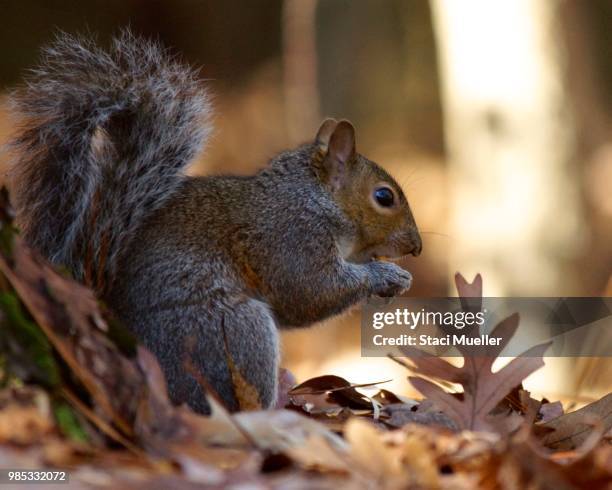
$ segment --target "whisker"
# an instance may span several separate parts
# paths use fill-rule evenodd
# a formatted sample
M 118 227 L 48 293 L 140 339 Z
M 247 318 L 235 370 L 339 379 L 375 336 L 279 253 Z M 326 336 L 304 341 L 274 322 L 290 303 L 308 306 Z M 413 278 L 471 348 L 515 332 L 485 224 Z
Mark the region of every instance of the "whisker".
M 432 235 L 442 236 L 447 238 L 451 238 L 451 236 L 447 234 L 438 232 L 428 231 L 419 231 L 420 234 L 423 235 L 425 234 Z
M 408 188 L 406 189 L 412 188 L 416 185 L 415 184 L 419 183 L 425 180 L 426 177 L 424 176 L 410 182 L 406 183 L 403 184 L 403 188 Z
M 409 173 L 401 178 L 399 182 L 401 188 L 405 188 L 407 186 L 411 186 L 415 183 L 413 182 L 409 182 L 410 179 L 421 170 L 421 166 L 416 166 L 411 169 Z M 423 180 L 422 176 L 419 180 Z

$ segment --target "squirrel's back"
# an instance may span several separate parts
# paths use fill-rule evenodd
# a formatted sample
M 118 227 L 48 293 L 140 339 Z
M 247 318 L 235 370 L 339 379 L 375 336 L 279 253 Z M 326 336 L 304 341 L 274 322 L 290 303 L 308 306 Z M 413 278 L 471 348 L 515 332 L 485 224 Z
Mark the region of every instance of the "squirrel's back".
M 211 111 L 209 98 L 192 69 L 180 63 L 157 43 L 136 37 L 124 30 L 113 42 L 108 52 L 100 49 L 90 40 L 62 33 L 44 52 L 39 66 L 31 72 L 27 85 L 13 93 L 10 100 L 12 112 L 17 121 L 17 133 L 11 145 L 13 155 L 11 189 L 19 223 L 26 241 L 54 262 L 67 266 L 76 276 L 100 291 L 113 276 L 121 252 L 127 250 L 139 227 L 176 192 L 184 178 L 184 170 L 203 146 L 210 131 L 209 118 Z

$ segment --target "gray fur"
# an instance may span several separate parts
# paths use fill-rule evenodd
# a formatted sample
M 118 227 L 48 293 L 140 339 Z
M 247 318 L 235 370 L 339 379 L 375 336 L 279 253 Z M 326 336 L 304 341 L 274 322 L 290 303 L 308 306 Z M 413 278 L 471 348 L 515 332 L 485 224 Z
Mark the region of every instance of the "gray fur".
M 336 245 L 338 237 L 354 235 L 356 227 L 344 215 L 309 167 L 314 145 L 305 145 L 299 149 L 279 156 L 268 168 L 251 177 L 196 177 L 187 179 L 170 201 L 147 221 L 121 265 L 122 279 L 114 288 L 110 302 L 116 310 L 158 356 L 169 379 L 171 395 L 175 401 L 186 401 L 196 409 L 207 410 L 196 382 L 186 377 L 179 367 L 186 355 L 189 335 L 196 338 L 197 350 L 193 358 L 231 409 L 238 409 L 226 360 L 229 354 L 249 382 L 260 390 L 265 407 L 275 401 L 278 361 L 278 333 L 271 326 L 286 328 L 306 326 L 342 312 L 372 294 L 393 295 L 407 289 L 411 282 L 410 274 L 394 264 L 382 262 L 350 263 L 341 258 Z M 244 278 L 244 268 L 247 264 L 259 283 L 255 291 Z M 229 352 L 225 351 L 222 341 L 225 335 L 229 340 Z
M 197 80 L 195 72 L 174 60 L 156 43 L 137 38 L 126 31 L 114 39 L 110 51 L 102 51 L 90 40 L 60 33 L 53 45 L 44 50 L 40 65 L 33 70 L 26 86 L 11 95 L 12 112 L 17 118 L 19 132 L 12 145 L 17 156 L 13 166 L 15 187 L 19 190 L 14 199 L 24 238 L 53 261 L 68 266 L 78 278 L 83 278 L 87 253 L 92 257 L 90 267 L 98 274 L 112 275 L 119 254 L 127 248 L 136 231 L 146 216 L 161 206 L 183 180 L 183 170 L 202 147 L 210 130 L 208 123 L 211 110 L 208 96 Z M 87 250 L 87 244 L 95 244 L 95 249 Z
M 362 240 L 369 259 L 378 246 L 388 250 L 391 242 L 369 239 L 365 222 L 351 218 L 339 199 L 321 179 L 316 156 L 322 150 L 314 143 L 278 155 L 267 168 L 250 177 L 184 177 L 182 171 L 206 139 L 209 103 L 190 70 L 170 60 L 157 45 L 133 38 L 128 32 L 116 40 L 110 53 L 98 50 L 90 42 L 64 35 L 49 49 L 30 85 L 14 97 L 15 109 L 26 125 L 16 142 L 18 154 L 15 171 L 18 212 L 27 240 L 56 263 L 63 263 L 80 277 L 87 276 L 87 243 L 92 245 L 109 281 L 105 288 L 96 283 L 97 291 L 126 324 L 159 359 L 174 403 L 185 402 L 202 413 L 208 409 L 200 384 L 183 369 L 189 358 L 232 410 L 240 409 L 228 358 L 246 381 L 256 388 L 263 406 L 272 406 L 276 399 L 279 356 L 278 329 L 309 325 L 339 313 L 372 294 L 394 295 L 410 287 L 411 275 L 393 263 L 350 261 L 350 244 Z M 394 229 L 393 249 L 403 253 L 420 252 L 420 240 L 405 198 L 401 193 L 401 230 Z M 360 155 L 342 172 L 396 185 L 383 170 Z M 372 211 L 372 227 L 379 232 L 382 220 Z M 349 195 L 348 202 L 369 197 Z M 109 254 L 103 250 L 110 235 Z M 372 207 L 363 200 L 363 210 Z

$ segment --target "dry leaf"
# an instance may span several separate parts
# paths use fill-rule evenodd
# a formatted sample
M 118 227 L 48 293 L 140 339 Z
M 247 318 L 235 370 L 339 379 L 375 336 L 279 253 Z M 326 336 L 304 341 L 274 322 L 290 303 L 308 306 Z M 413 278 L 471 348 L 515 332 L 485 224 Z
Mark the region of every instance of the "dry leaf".
M 85 287 L 59 274 L 34 252 L 24 245 L 19 237 L 15 235 L 10 257 L 5 255 L 7 251 L 3 249 L 0 255 L 0 269 L 17 292 L 31 314 L 54 347 L 95 401 L 97 407 L 126 434 L 131 435 L 132 420 L 135 415 L 139 392 L 143 386 L 143 378 L 133 363 L 126 359 L 104 333 L 108 329 L 93 293 Z
M 428 355 L 415 347 L 407 346 L 401 347 L 402 353 L 409 357 L 414 365 L 413 371 L 417 374 L 441 379 L 448 382 L 461 384 L 464 389 L 462 400 L 448 393 L 432 382 L 420 377 L 409 377 L 410 381 L 417 390 L 438 405 L 438 407 L 456 422 L 460 428 L 475 430 L 492 430 L 488 418 L 489 414 L 510 391 L 521 383 L 524 378 L 544 365 L 542 356 L 550 343 L 535 346 L 513 360 L 496 373 L 492 373 L 492 366 L 497 357 L 507 344 L 518 328 L 519 318 L 518 314 L 514 314 L 499 323 L 490 334 L 493 337 L 501 337 L 500 345 L 491 345 L 484 347 L 463 346 L 457 347 L 464 356 L 464 363 L 462 367 L 457 367 L 440 358 Z M 471 285 L 459 273 L 456 277 L 458 291 L 473 295 L 482 293 L 482 281 L 479 274 Z M 469 307 L 479 307 L 479 297 L 472 298 Z
M 537 426 L 552 429 L 552 431 L 542 435 L 541 441 L 543 445 L 556 450 L 563 450 L 574 449 L 582 444 L 593 430 L 593 424 L 591 420 L 596 419 L 600 421 L 602 425 L 604 433 L 612 428 L 612 393 L 578 410 L 566 414 Z
M 378 430 L 370 421 L 358 418 L 353 418 L 346 424 L 345 437 L 350 444 L 352 457 L 358 465 L 358 471 L 365 471 L 372 476 L 379 486 L 383 488 L 443 488 L 443 476 L 440 472 L 438 458 L 435 447 L 418 430 L 414 432 L 409 430 L 390 432 Z M 448 488 L 461 488 L 456 486 Z
M 347 441 L 350 444 L 352 457 L 358 462 L 360 467 L 379 478 L 387 477 L 392 478 L 399 476 L 402 472 L 400 461 L 396 458 L 391 457 L 390 451 L 383 441 L 379 430 L 373 426 L 370 422 L 359 418 L 352 418 L 347 423 L 345 427 L 344 434 Z
M 289 398 L 292 406 L 298 407 L 308 414 L 315 415 L 323 414 L 327 416 L 338 416 L 350 414 L 371 414 L 375 408 L 375 403 L 373 399 L 357 391 L 356 388 L 375 386 L 389 381 L 354 384 L 341 377 L 332 375 L 325 375 L 312 378 L 296 386 L 289 391 Z M 388 396 L 394 395 L 387 391 Z
M 39 442 L 47 435 L 55 431 L 55 424 L 51 412 L 48 396 L 44 391 L 34 388 L 24 387 L 22 388 L 8 388 L 0 391 L 0 443 L 12 443 L 22 445 L 27 445 Z

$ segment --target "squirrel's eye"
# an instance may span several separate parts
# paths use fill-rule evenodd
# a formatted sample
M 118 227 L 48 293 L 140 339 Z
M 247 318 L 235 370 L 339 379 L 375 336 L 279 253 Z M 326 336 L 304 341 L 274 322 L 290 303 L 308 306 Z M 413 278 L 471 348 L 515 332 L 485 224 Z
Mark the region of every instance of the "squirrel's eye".
M 374 192 L 374 197 L 376 201 L 380 206 L 385 207 L 389 207 L 393 206 L 394 202 L 394 195 L 392 191 L 387 187 L 378 187 Z

